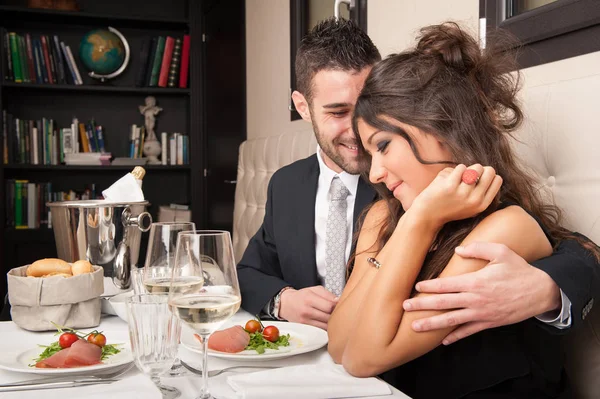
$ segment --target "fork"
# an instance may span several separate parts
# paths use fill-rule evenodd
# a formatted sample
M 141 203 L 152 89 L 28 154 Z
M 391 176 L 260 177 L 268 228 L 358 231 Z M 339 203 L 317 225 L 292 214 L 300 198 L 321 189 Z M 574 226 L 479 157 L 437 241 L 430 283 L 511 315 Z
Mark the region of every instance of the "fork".
M 237 369 L 273 369 L 280 368 L 277 366 L 261 366 L 244 365 L 240 366 L 233 366 L 218 370 L 208 370 L 208 377 L 214 377 L 219 375 L 225 372 L 228 372 Z M 196 374 L 203 375 L 202 370 L 193 367 L 181 360 L 181 364 L 190 371 Z
M 82 375 L 58 377 L 48 377 L 21 381 L 5 384 L 1 384 L 0 388 L 16 387 L 28 385 L 35 385 L 49 383 L 71 381 L 76 381 L 84 383 L 88 382 L 101 381 L 107 380 L 111 382 L 117 381 L 114 379 L 126 373 L 133 367 L 134 363 L 130 363 L 110 373 L 104 373 L 100 372 L 87 375 Z

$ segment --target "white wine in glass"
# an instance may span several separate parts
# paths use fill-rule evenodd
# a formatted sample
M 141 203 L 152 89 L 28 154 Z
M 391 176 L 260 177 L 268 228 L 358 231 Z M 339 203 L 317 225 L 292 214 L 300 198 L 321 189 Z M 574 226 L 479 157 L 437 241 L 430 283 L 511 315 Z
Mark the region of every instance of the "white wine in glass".
M 197 399 L 207 399 L 212 398 L 208 390 L 207 377 L 207 345 L 210 335 L 220 327 L 240 309 L 241 298 L 230 234 L 226 231 L 207 231 L 199 230 L 192 232 L 183 232 L 179 234 L 175 262 L 169 294 L 169 304 L 173 313 L 178 318 L 185 323 L 202 338 L 202 352 L 203 360 L 202 389 Z M 203 285 L 189 283 L 190 277 L 195 277 L 204 281 Z

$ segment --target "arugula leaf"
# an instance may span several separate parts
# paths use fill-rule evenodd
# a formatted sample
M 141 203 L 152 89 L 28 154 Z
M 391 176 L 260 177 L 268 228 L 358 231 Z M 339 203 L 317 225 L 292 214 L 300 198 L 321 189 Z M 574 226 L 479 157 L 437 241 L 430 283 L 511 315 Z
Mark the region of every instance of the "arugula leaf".
M 118 354 L 121 350 L 117 348 L 117 346 L 122 344 L 108 344 L 103 347 L 102 346 L 102 351 L 101 360 L 105 360 L 108 357 L 112 355 Z
M 38 346 L 42 347 L 46 349 L 40 354 L 38 358 L 34 359 L 35 364 L 36 363 L 49 357 L 62 350 L 62 348 L 59 343 L 60 342 L 56 341 L 47 346 L 41 345 Z
M 245 350 L 255 350 L 259 354 L 264 354 L 266 349 L 271 349 L 278 350 L 280 346 L 290 346 L 289 341 L 290 335 L 288 334 L 280 336 L 276 342 L 271 342 L 265 339 L 262 332 L 250 333 L 250 341 Z

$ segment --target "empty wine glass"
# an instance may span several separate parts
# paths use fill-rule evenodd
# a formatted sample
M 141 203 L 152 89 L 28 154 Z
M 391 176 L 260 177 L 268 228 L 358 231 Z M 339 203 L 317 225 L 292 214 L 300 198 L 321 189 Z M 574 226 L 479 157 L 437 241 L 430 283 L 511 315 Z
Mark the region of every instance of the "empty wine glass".
M 173 276 L 169 292 L 169 304 L 174 314 L 196 332 L 202 339 L 202 389 L 197 399 L 207 399 L 212 398 L 208 390 L 207 371 L 207 345 L 210 335 L 237 312 L 240 306 L 241 299 L 236 267 L 230 235 L 228 231 L 199 231 L 179 233 Z
M 142 275 L 142 281 L 145 292 L 152 294 L 155 293 L 164 293 L 168 292 L 174 263 L 178 233 L 185 231 L 191 231 L 195 230 L 195 224 L 192 222 L 158 222 L 152 224 L 149 235 L 149 241 L 145 263 Z M 179 358 L 177 356 L 169 373 L 172 376 L 182 376 L 191 374 L 182 366 Z
M 128 324 L 131 346 L 136 367 L 145 374 L 149 375 L 152 381 L 158 388 L 165 399 L 176 399 L 182 394 L 177 388 L 161 384 L 159 376 L 170 368 L 177 354 L 182 325 L 169 309 L 168 302 L 168 294 L 163 294 L 149 294 L 135 295 L 127 299 Z

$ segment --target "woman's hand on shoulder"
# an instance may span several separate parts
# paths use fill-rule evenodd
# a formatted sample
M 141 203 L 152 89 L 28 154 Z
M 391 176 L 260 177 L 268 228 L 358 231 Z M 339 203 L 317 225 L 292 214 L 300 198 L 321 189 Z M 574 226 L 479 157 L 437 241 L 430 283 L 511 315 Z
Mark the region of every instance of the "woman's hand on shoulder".
M 498 193 L 502 184 L 502 179 L 492 167 L 475 164 L 467 168 L 461 164 L 453 168 L 446 168 L 440 172 L 427 188 L 416 197 L 409 211 L 411 213 L 418 213 L 420 217 L 424 217 L 439 227 L 448 222 L 455 220 L 460 220 L 475 216 L 487 209 Z M 463 174 L 467 169 L 474 170 L 479 178 L 472 184 L 468 184 L 463 181 Z

